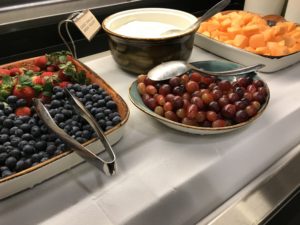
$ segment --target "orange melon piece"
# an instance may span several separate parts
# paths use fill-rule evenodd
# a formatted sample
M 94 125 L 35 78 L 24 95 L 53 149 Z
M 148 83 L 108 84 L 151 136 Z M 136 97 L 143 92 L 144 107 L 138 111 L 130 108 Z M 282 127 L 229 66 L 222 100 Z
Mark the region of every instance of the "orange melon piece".
M 266 46 L 266 41 L 265 43 L 264 35 L 259 33 L 260 34 L 255 34 L 250 37 L 249 40 L 249 46 L 255 49 L 259 47 L 263 47 Z
M 253 25 L 248 25 L 243 27 L 242 29 L 242 33 L 247 36 L 249 37 L 259 32 L 260 30 L 259 25 L 255 24 L 251 24 Z
M 259 47 L 255 49 L 255 52 L 259 54 L 266 55 L 270 55 L 270 51 L 268 47 Z
M 219 28 L 223 31 L 226 31 L 229 26 L 230 28 L 231 24 L 231 20 L 228 18 L 227 18 L 221 22 L 221 27 Z
M 289 49 L 285 46 L 283 46 L 276 42 L 269 42 L 268 41 L 267 46 L 270 50 L 271 55 L 274 56 L 280 56 L 289 54 Z
M 244 47 L 248 46 L 249 40 L 247 36 L 239 34 L 237 34 L 234 39 L 233 41 L 233 45 L 240 48 L 246 48 Z

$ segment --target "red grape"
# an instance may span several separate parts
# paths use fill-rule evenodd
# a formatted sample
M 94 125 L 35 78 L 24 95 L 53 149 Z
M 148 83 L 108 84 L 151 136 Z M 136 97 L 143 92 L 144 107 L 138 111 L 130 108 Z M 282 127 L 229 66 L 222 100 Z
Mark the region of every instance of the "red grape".
M 198 90 L 199 90 L 199 86 L 197 82 L 191 80 L 189 81 L 185 84 L 185 88 L 188 93 L 192 93 Z

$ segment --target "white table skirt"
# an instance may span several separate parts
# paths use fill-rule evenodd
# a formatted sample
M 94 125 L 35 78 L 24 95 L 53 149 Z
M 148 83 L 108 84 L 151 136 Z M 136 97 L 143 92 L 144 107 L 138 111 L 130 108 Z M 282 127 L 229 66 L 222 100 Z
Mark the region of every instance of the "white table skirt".
M 150 225 L 194 224 L 212 211 L 283 155 L 300 140 L 300 68 L 299 64 L 271 74 L 258 74 L 268 83 L 271 94 L 269 105 L 263 115 L 248 127 L 235 132 L 220 135 L 202 136 L 183 133 L 171 129 L 150 118 L 136 108 L 130 101 L 128 97 L 128 87 L 137 77 L 119 69 L 108 51 L 81 59 L 85 63 L 111 85 L 126 101 L 131 111 L 130 118 L 126 125 L 124 137 L 114 147 L 117 156 L 119 169 L 117 175 L 112 177 L 106 177 L 87 163 L 82 164 L 47 181 L 33 188 L 6 199 L 0 202 L 0 225 L 32 224 L 55 225 L 65 224 L 80 225 L 108 225 L 125 224 Z M 190 61 L 216 59 L 217 57 L 195 47 Z

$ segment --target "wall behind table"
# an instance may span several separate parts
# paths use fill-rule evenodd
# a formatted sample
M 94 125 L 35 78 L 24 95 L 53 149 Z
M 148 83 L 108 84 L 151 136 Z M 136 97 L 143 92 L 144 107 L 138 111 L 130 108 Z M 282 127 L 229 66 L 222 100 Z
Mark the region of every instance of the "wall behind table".
M 42 17 L 26 19 L 26 21 L 21 20 L 14 22 L 2 24 L 0 23 L 0 65 L 6 63 L 22 59 L 36 56 L 55 51 L 66 50 L 66 48 L 58 34 L 57 25 L 60 21 L 66 19 L 70 12 L 68 12 L 66 7 L 65 12 L 58 15 L 47 15 Z M 92 7 L 92 11 L 100 22 L 108 16 L 116 12 L 129 9 L 144 7 L 161 7 L 177 9 L 189 12 L 197 16 L 201 16 L 208 8 L 218 2 L 218 0 L 185 1 L 179 0 L 143 0 L 141 1 L 137 1 L 125 2 L 114 5 L 107 5 L 96 7 Z M 108 45 L 106 35 L 103 31 L 100 31 L 91 42 L 88 42 L 76 28 L 70 23 L 70 30 L 76 44 L 78 57 L 82 57 L 104 51 L 108 50 Z M 233 0 L 227 9 L 242 9 L 244 4 L 244 0 Z M 33 16 L 39 11 L 39 6 L 31 8 Z M 14 19 L 14 15 L 18 16 L 19 11 L 17 10 L 8 12 Z M 48 6 L 51 7 L 56 7 L 55 3 Z M 0 5 L 0 12 L 1 10 L 1 3 Z

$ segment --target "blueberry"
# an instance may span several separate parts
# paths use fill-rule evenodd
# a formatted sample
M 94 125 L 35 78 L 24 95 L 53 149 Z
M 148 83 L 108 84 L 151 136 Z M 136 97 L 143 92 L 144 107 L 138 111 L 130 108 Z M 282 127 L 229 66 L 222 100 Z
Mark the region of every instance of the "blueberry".
M 53 144 L 51 144 L 47 146 L 46 151 L 49 155 L 53 155 L 56 150 L 56 146 Z
M 47 142 L 42 140 L 38 141 L 37 141 L 35 145 L 35 148 L 39 151 L 44 151 L 45 150 L 47 146 Z
M 61 102 L 58 100 L 55 99 L 51 101 L 51 108 L 57 108 L 61 106 Z
M 23 152 L 27 155 L 32 155 L 35 151 L 35 149 L 32 145 L 28 144 L 23 147 Z
M 16 106 L 19 107 L 23 107 L 27 105 L 27 101 L 24 99 L 18 99 L 16 102 Z
M 10 128 L 14 126 L 14 121 L 12 119 L 8 118 L 6 118 L 3 122 L 3 127 Z
M 28 133 L 25 133 L 22 135 L 22 139 L 28 141 L 33 139 L 33 136 L 32 135 Z
M 1 176 L 4 178 L 9 176 L 13 174 L 12 173 L 10 170 L 4 170 L 3 172 L 2 170 Z
M 12 146 L 17 147 L 18 147 L 18 144 L 23 140 L 19 137 L 13 137 L 15 138 L 11 138 L 10 141 Z
M 108 108 L 104 110 L 104 114 L 107 116 L 111 113 L 112 113 L 111 109 L 108 109 Z
M 9 96 L 8 96 L 6 100 L 8 104 L 15 104 L 17 102 L 18 98 L 16 96 L 12 95 L 11 95 Z
M 32 159 L 31 158 L 27 158 L 27 160 L 26 158 L 24 162 L 27 168 L 31 167 L 32 163 Z
M 18 143 L 18 147 L 19 149 L 23 149 L 26 144 L 27 146 L 28 142 L 29 141 L 23 140 Z
M 39 127 L 37 126 L 33 126 L 31 129 L 31 135 L 34 137 L 39 137 L 41 135 L 41 131 Z
M 30 126 L 36 125 L 37 123 L 37 121 L 35 117 L 33 117 L 29 119 L 28 124 Z
M 64 117 L 65 119 L 64 114 L 60 113 L 58 113 L 54 116 L 54 120 L 55 119 L 57 123 L 59 123 L 63 121 L 64 121 Z
M 103 107 L 107 104 L 106 103 L 104 99 L 99 99 L 97 103 L 98 103 L 99 107 Z
M 3 110 L 1 108 L 0 110 L 0 116 L 5 116 L 5 114 Z
M 3 110 L 5 106 L 3 102 L 1 100 L 0 102 L 0 110 Z
M 32 163 L 37 162 L 41 161 L 40 160 L 39 154 L 35 153 L 31 156 L 31 159 Z
M 88 130 L 83 130 L 82 135 L 82 137 L 88 139 L 86 140 L 90 139 L 91 135 L 91 132 Z
M 9 152 L 9 155 L 12 156 L 17 159 L 20 159 L 22 155 L 20 150 L 16 148 L 15 148 Z
M 12 170 L 13 169 L 15 168 L 17 161 L 15 157 L 11 156 L 9 157 L 5 160 L 5 164 L 8 168 Z
M 14 134 L 19 137 L 21 137 L 24 133 L 22 129 L 18 128 L 15 132 Z
M 40 139 L 44 141 L 47 141 L 48 139 L 49 134 L 48 136 L 48 134 L 44 134 L 42 135 L 41 135 Z
M 0 153 L 6 152 L 6 150 L 5 146 L 1 145 L 0 146 Z
M 4 164 L 6 160 L 9 156 L 8 153 L 4 152 L 2 153 L 0 153 L 0 165 Z
M 2 144 L 8 141 L 9 139 L 9 138 L 8 134 L 1 134 L 0 137 L 0 143 L 2 143 Z
M 85 143 L 87 140 L 85 138 L 81 137 L 76 137 L 75 139 L 80 143 Z
M 98 92 L 94 89 L 90 89 L 89 92 L 89 94 L 93 95 L 97 93 Z
M 117 105 L 114 101 L 110 100 L 106 103 L 106 107 L 109 109 L 113 109 L 112 110 L 117 108 Z
M 4 111 L 5 115 L 8 115 L 12 113 L 13 111 L 14 110 L 10 107 L 5 107 L 3 111 Z
M 31 117 L 29 116 L 22 116 L 18 118 L 24 123 L 28 122 Z
M 3 122 L 6 118 L 7 117 L 3 115 L 1 116 L 0 117 L 0 124 L 3 124 Z M 1 109 L 1 111 L 2 111 L 2 110 Z
M 20 127 L 20 130 L 21 128 L 23 132 L 30 132 L 31 128 L 29 124 L 25 123 L 26 124 L 22 124 Z
M 27 168 L 26 165 L 25 161 L 23 159 L 19 159 L 21 160 L 17 161 L 15 169 L 17 171 L 21 171 Z
M 63 92 L 63 89 L 62 88 L 58 86 L 54 86 L 53 89 L 53 93 L 55 93 L 55 94 L 59 92 Z
M 104 113 L 99 112 L 99 113 L 96 114 L 95 117 L 98 121 L 99 120 L 105 118 L 105 117 Z
M 11 127 L 9 131 L 10 135 L 14 135 L 16 130 L 19 128 L 15 126 L 12 127 L 12 129 Z
M 113 125 L 115 125 L 121 122 L 121 120 L 120 116 L 115 116 L 112 120 Z

